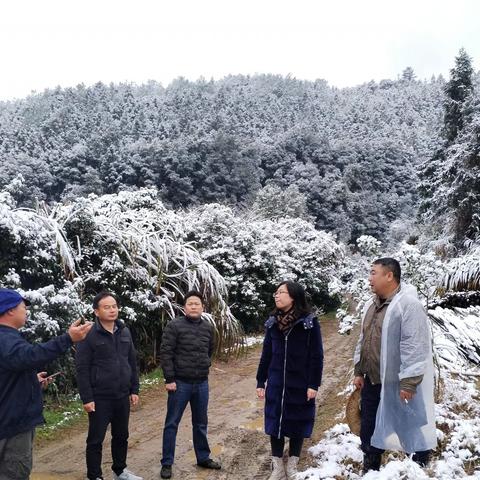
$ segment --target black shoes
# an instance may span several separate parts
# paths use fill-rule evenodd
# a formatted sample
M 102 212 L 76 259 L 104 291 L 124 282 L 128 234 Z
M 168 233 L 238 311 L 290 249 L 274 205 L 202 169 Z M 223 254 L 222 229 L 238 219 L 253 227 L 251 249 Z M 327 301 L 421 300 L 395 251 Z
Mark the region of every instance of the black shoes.
M 163 465 L 161 468 L 160 477 L 163 479 L 170 479 L 172 475 L 172 466 L 170 465 Z
M 210 469 L 219 470 L 221 469 L 221 465 L 217 462 L 210 458 L 204 461 L 196 463 L 200 467 Z
M 199 462 L 196 464 L 200 467 L 208 469 L 220 470 L 221 469 L 221 465 L 217 462 L 209 458 L 210 459 L 204 460 L 206 461 Z M 160 477 L 163 479 L 170 479 L 172 476 L 172 466 L 170 465 L 162 465 L 160 473 Z
M 371 470 L 376 470 L 377 472 L 380 468 L 381 462 L 381 458 L 382 458 L 381 454 L 371 453 L 367 453 L 369 454 L 364 454 L 363 467 L 363 472 L 364 474 Z
M 417 463 L 420 467 L 424 468 L 428 465 L 430 458 L 430 450 L 426 451 L 423 451 L 417 452 L 413 455 L 412 460 Z

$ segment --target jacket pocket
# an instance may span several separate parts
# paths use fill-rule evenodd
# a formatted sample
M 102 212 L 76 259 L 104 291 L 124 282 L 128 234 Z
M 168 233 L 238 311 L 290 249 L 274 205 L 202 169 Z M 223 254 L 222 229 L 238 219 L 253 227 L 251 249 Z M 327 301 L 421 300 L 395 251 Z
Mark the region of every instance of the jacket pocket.
M 108 344 L 104 341 L 97 341 L 95 344 L 95 357 L 99 359 L 105 359 L 109 357 L 111 352 L 110 351 L 111 349 Z

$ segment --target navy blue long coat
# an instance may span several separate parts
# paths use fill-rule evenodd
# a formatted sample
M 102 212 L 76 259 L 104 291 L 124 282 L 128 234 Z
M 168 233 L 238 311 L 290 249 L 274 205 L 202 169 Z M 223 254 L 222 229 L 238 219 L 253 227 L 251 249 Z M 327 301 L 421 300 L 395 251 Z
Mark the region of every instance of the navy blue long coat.
M 266 330 L 262 353 L 257 373 L 257 388 L 265 388 L 266 382 L 265 407 L 265 433 L 279 438 L 283 436 L 297 438 L 307 438 L 311 436 L 315 415 L 315 399 L 307 400 L 307 388 L 318 390 L 321 383 L 323 364 L 323 350 L 321 333 L 319 323 L 312 313 L 297 320 L 286 336 L 278 327 L 276 317 L 270 317 L 265 324 Z

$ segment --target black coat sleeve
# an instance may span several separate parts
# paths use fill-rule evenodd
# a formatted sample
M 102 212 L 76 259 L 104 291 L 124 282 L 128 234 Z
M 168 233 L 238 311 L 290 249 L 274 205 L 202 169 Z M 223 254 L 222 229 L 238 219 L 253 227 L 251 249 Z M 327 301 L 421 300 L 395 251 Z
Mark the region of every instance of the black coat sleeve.
M 81 399 L 83 404 L 94 402 L 93 391 L 90 378 L 92 357 L 92 349 L 87 337 L 86 339 L 76 344 L 76 354 L 75 358 L 77 383 Z
M 267 328 L 263 344 L 262 352 L 258 368 L 256 377 L 257 381 L 257 388 L 265 388 L 265 382 L 267 381 L 268 373 L 268 369 L 270 365 L 272 354 L 272 348 L 271 329 Z
M 321 383 L 323 368 L 323 346 L 321 332 L 319 323 L 317 319 L 313 319 L 313 327 L 310 332 L 310 336 L 308 348 L 309 361 L 308 364 L 308 388 L 317 390 Z
M 139 391 L 139 378 L 137 360 L 137 356 L 136 351 L 130 331 L 129 332 L 131 342 L 128 359 L 131 370 L 130 394 L 134 394 L 138 395 Z
M 175 381 L 174 357 L 177 339 L 177 333 L 174 321 L 170 321 L 166 326 L 162 336 L 162 341 L 160 349 L 160 361 L 166 383 L 171 383 Z
M 214 351 L 215 341 L 215 330 L 213 326 L 210 326 L 210 337 L 209 348 L 208 355 L 211 359 Z

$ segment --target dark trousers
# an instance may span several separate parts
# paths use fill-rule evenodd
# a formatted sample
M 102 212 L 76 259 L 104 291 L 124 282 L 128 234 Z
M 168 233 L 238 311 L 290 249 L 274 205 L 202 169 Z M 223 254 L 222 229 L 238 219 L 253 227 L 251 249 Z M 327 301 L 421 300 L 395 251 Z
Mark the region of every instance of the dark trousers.
M 381 384 L 372 385 L 372 384 L 368 376 L 365 376 L 364 386 L 361 391 L 361 427 L 360 431 L 361 447 L 362 451 L 367 454 L 381 454 L 385 451 L 370 445 L 371 438 L 375 430 L 376 416 L 380 400 L 381 388 Z
M 108 425 L 111 425 L 111 437 L 112 470 L 119 476 L 126 467 L 126 461 L 128 446 L 128 441 L 129 433 L 128 428 L 130 409 L 130 405 L 129 396 L 119 399 L 95 399 L 95 412 L 89 413 L 89 425 L 86 450 L 87 476 L 89 480 L 94 480 L 99 477 L 102 477 L 101 463 L 102 459 L 102 446 L 106 433 Z
M 381 388 L 381 384 L 372 385 L 372 384 L 368 376 L 365 376 L 364 386 L 361 391 L 361 431 L 360 429 L 361 447 L 362 451 L 366 454 L 376 454 L 380 455 L 385 451 L 370 445 L 371 438 L 375 430 L 376 416 L 380 400 Z M 421 464 L 427 464 L 430 450 L 415 452 L 413 460 Z
M 12 437 L 5 439 L 0 439 L 0 480 L 29 480 L 30 474 L 32 467 L 32 448 L 35 429 L 32 430 L 18 434 Z
M 192 430 L 193 442 L 197 463 L 207 460 L 210 456 L 210 450 L 207 437 L 208 414 L 207 416 L 209 393 L 208 381 L 204 381 L 200 383 L 189 383 L 176 380 L 177 390 L 174 392 L 168 392 L 167 412 L 163 434 L 162 465 L 173 465 L 174 459 L 177 433 L 179 424 L 188 403 L 190 403 L 192 415 Z
M 271 446 L 272 452 L 272 456 L 279 457 L 283 457 L 284 448 L 285 444 L 285 437 L 280 437 L 270 436 Z M 303 442 L 303 438 L 289 438 L 289 456 L 295 456 L 299 457 L 302 449 Z

